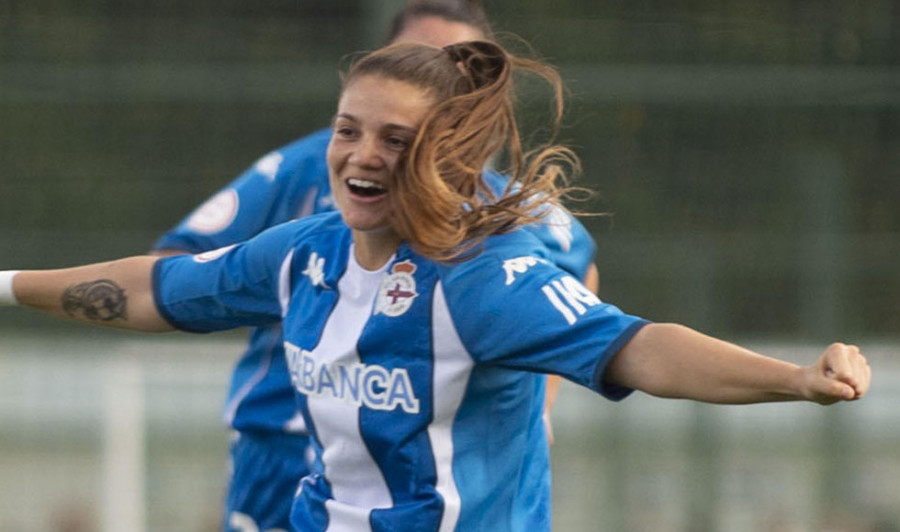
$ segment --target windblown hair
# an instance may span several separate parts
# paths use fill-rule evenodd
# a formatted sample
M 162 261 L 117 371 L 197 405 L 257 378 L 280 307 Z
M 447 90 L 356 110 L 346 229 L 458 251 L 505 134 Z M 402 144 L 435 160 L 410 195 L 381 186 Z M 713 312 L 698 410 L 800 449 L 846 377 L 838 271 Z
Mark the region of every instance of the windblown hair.
M 392 226 L 416 251 L 432 259 L 445 261 L 463 258 L 489 236 L 510 231 L 520 226 L 540 221 L 567 190 L 560 185 L 567 171 L 577 171 L 580 165 L 574 154 L 565 147 L 549 144 L 527 153 L 523 150 L 514 112 L 513 89 L 513 69 L 537 74 L 553 88 L 555 108 L 554 127 L 558 128 L 563 110 L 561 80 L 553 69 L 539 62 L 513 57 L 497 44 L 483 40 L 450 45 L 442 49 L 420 44 L 404 43 L 392 45 L 369 54 L 353 65 L 345 77 L 345 87 L 361 76 L 373 75 L 404 82 L 426 91 L 437 102 L 425 117 L 409 151 L 399 165 L 392 188 Z M 508 160 L 510 182 L 502 194 L 496 195 L 483 179 L 483 171 L 493 156 L 501 151 Z
M 436 17 L 446 21 L 463 23 L 479 30 L 486 39 L 494 39 L 493 32 L 479 0 L 411 0 L 392 20 L 385 42 L 386 45 L 394 42 L 407 26 L 411 22 L 424 17 Z

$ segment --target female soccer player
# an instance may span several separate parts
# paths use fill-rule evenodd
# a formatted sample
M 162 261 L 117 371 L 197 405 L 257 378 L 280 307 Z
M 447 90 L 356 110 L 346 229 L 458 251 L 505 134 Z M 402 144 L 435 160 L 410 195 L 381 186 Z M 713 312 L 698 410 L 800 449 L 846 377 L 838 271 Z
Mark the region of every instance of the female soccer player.
M 250 530 L 270 531 L 288 528 L 290 507 L 299 479 L 308 474 L 309 438 L 301 417 L 296 414 L 294 397 L 283 347 L 280 324 L 271 324 L 251 329 L 247 349 L 235 364 L 224 412 L 225 421 L 234 432 L 230 447 L 231 473 L 226 497 L 225 520 L 227 532 Z M 250 239 L 265 229 L 290 220 L 336 209 L 329 186 L 325 151 L 333 133 L 329 127 L 313 133 L 269 153 L 157 241 L 154 254 L 200 253 Z M 387 42 L 420 42 L 438 47 L 457 42 L 491 37 L 492 31 L 479 2 L 472 0 L 412 0 L 397 14 L 388 31 Z M 544 242 L 554 263 L 583 281 L 596 292 L 596 269 L 593 264 L 595 246 L 585 228 L 562 209 L 551 211 L 544 221 L 529 228 Z M 488 175 L 493 186 L 500 191 L 507 181 L 492 172 Z M 560 380 L 552 377 L 548 382 L 547 402 L 552 401 L 551 386 Z
M 303 479 L 292 510 L 292 526 L 301 531 L 438 531 L 461 530 L 525 531 L 550 530 L 549 461 L 537 387 L 542 373 L 556 373 L 618 401 L 635 389 L 654 395 L 729 404 L 797 400 L 826 404 L 863 397 L 869 387 L 870 369 L 857 347 L 832 343 L 812 365 L 801 367 L 752 352 L 679 325 L 650 323 L 602 302 L 574 278 L 548 261 L 546 249 L 531 233 L 517 228 L 535 221 L 566 191 L 555 184 L 571 153 L 554 145 L 524 157 L 511 105 L 513 67 L 541 74 L 559 91 L 558 77 L 543 65 L 514 58 L 494 43 L 470 42 L 440 48 L 400 43 L 365 56 L 346 74 L 327 155 L 331 186 L 341 213 L 317 215 L 269 229 L 249 242 L 196 256 L 140 257 L 64 270 L 0 273 L 0 299 L 83 321 L 147 331 L 207 331 L 282 321 L 285 349 L 298 405 L 317 451 L 312 474 Z M 481 169 L 498 150 L 506 154 L 516 183 L 498 195 L 484 182 Z

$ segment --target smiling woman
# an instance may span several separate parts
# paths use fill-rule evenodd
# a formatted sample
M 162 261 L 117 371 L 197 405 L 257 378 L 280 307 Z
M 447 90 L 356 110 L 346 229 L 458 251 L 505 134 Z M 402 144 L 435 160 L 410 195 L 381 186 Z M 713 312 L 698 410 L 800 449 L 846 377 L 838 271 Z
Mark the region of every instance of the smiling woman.
M 868 364 L 856 346 L 832 343 L 815 362 L 804 367 L 767 357 L 676 324 L 654 324 L 605 303 L 551 260 L 551 251 L 523 225 L 543 218 L 564 189 L 555 185 L 564 164 L 575 161 L 565 148 L 550 146 L 524 157 L 512 108 L 512 69 L 521 65 L 559 86 L 553 71 L 511 57 L 495 43 L 469 42 L 440 49 L 422 45 L 395 45 L 367 55 L 349 71 L 339 102 L 328 158 L 330 177 L 341 212 L 312 216 L 271 228 L 251 240 L 206 256 L 141 257 L 65 270 L 0 274 L 0 299 L 66 316 L 66 294 L 78 294 L 74 319 L 105 325 L 150 330 L 211 331 L 242 326 L 281 323 L 287 363 L 298 410 L 315 445 L 311 473 L 302 480 L 290 514 L 294 530 L 326 532 L 489 530 L 499 532 L 545 532 L 551 530 L 548 440 L 543 418 L 544 374 L 557 374 L 613 400 L 622 400 L 637 389 L 656 396 L 733 404 L 802 400 L 826 404 L 862 398 L 872 378 Z M 492 189 L 486 162 L 500 149 L 511 159 L 512 185 Z
M 458 258 L 488 236 L 540 220 L 543 205 L 555 203 L 563 192 L 556 186 L 564 168 L 577 169 L 577 158 L 563 146 L 546 146 L 527 161 L 520 143 L 512 101 L 514 69 L 542 76 L 555 90 L 557 124 L 562 111 L 561 83 L 555 72 L 545 65 L 509 55 L 497 44 L 479 41 L 449 45 L 441 49 L 408 43 L 396 44 L 372 53 L 353 65 L 347 75 L 334 123 L 335 132 L 328 150 L 333 191 L 349 225 L 355 229 L 389 228 L 396 242 L 406 240 L 424 255 L 441 260 Z M 510 183 L 518 183 L 499 195 L 482 180 L 481 171 L 495 154 L 505 149 L 511 158 Z M 358 258 L 367 263 L 363 255 L 369 248 L 357 236 Z M 372 267 L 382 264 L 387 257 L 382 253 L 372 258 Z

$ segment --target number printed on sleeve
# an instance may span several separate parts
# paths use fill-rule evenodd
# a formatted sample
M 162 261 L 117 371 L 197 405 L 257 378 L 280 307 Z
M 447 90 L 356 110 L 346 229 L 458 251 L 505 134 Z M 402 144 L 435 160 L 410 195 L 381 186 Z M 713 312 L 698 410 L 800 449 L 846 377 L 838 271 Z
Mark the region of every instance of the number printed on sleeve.
M 565 276 L 543 286 L 542 291 L 550 302 L 562 315 L 569 325 L 575 324 L 578 317 L 586 313 L 587 308 L 601 304 L 600 299 L 583 285 L 571 276 Z

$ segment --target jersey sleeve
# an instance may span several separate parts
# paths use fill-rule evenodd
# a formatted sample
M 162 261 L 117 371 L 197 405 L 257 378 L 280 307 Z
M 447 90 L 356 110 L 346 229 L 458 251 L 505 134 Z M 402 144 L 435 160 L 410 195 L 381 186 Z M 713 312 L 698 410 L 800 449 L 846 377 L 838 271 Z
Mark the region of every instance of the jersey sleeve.
M 603 378 L 607 365 L 618 352 L 648 321 L 625 313 L 615 306 L 602 302 L 577 279 L 554 264 L 543 252 L 519 255 L 486 256 L 470 267 L 459 268 L 446 278 L 445 285 L 447 304 L 461 340 L 477 363 L 498 365 L 521 370 L 557 374 L 596 391 L 608 398 L 618 400 L 628 395 L 632 390 L 607 383 Z
M 153 272 L 153 287 L 156 304 L 160 313 L 170 324 L 179 329 L 192 332 L 207 332 L 245 326 L 259 326 L 281 320 L 283 293 L 289 293 L 288 278 L 296 223 L 288 223 L 266 231 L 246 242 L 197 255 L 182 255 L 161 259 L 155 264 Z
M 196 253 L 215 249 L 251 238 L 268 227 L 310 214 L 315 210 L 313 205 L 321 188 L 327 187 L 327 167 L 325 161 L 325 151 L 330 134 L 329 130 L 323 130 L 263 156 L 233 181 L 205 201 L 176 226 L 161 236 L 154 245 L 154 250 L 174 250 Z
M 547 205 L 545 215 L 540 222 L 526 226 L 525 230 L 533 234 L 541 242 L 548 252 L 550 260 L 559 267 L 568 272 L 580 280 L 584 280 L 591 265 L 595 259 L 596 245 L 592 237 L 585 227 L 565 208 L 555 205 Z M 508 185 L 509 178 L 493 170 L 487 170 L 484 174 L 485 183 L 497 194 L 502 194 Z
M 571 274 L 580 280 L 584 280 L 596 254 L 596 244 L 587 229 L 567 210 L 559 206 L 548 206 L 548 212 L 543 221 L 529 227 L 547 248 L 551 260 L 560 268 Z

